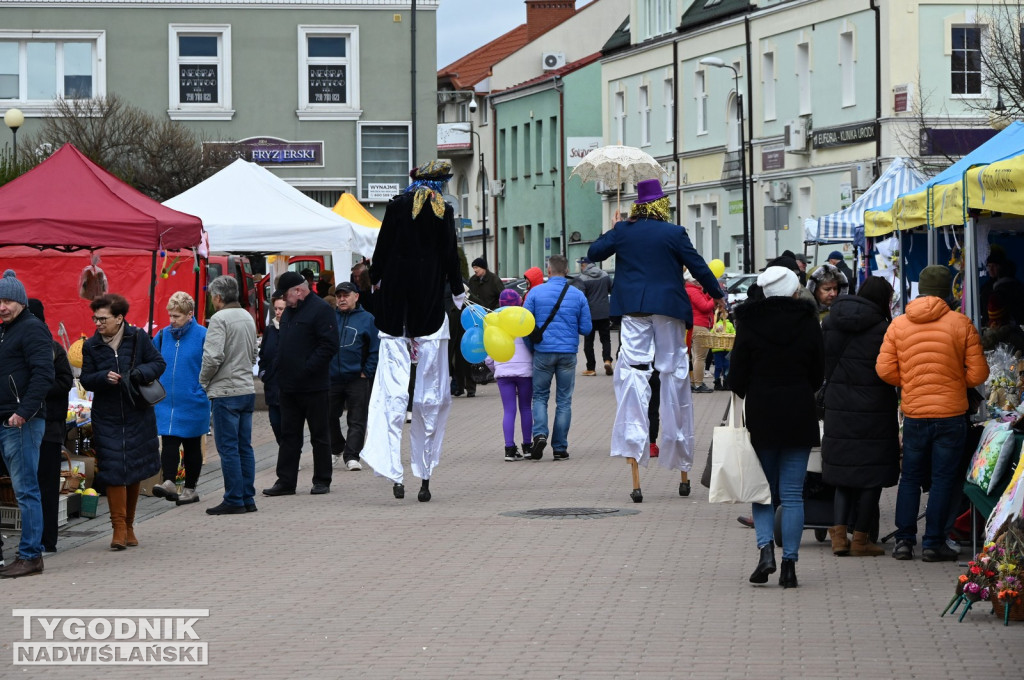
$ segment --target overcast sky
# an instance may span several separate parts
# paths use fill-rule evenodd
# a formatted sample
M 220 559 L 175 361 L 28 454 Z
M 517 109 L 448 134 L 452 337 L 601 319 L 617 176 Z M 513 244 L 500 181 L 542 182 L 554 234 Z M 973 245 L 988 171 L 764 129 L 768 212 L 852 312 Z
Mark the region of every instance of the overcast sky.
M 438 39 L 437 54 L 437 69 L 445 66 L 526 21 L 526 8 L 524 0 L 441 0 L 436 18 Z M 587 4 L 587 0 L 577 0 L 577 7 Z

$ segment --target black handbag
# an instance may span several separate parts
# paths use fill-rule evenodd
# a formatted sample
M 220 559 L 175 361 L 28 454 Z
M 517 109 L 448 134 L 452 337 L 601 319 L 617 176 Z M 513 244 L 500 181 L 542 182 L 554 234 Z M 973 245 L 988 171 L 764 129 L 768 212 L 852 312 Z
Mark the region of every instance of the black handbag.
M 166 390 L 157 378 L 148 383 L 136 383 L 131 378 L 131 372 L 134 371 L 138 345 L 138 334 L 143 331 L 136 329 L 136 335 L 129 367 L 129 378 L 126 382 L 129 398 L 137 408 L 144 408 L 148 406 L 152 406 L 166 398 Z
M 558 298 L 548 318 L 541 327 L 535 327 L 528 337 L 535 347 L 543 341 L 543 334 L 546 329 L 553 319 L 559 308 L 569 287 L 569 283 L 567 281 Z

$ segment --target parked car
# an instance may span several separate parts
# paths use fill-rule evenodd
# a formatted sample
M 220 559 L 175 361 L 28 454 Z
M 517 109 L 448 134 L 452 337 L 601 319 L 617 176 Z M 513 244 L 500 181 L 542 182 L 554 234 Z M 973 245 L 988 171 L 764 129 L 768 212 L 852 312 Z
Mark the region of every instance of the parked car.
M 726 289 L 727 295 L 727 302 L 730 305 L 746 300 L 747 295 L 747 291 L 751 285 L 755 283 L 757 279 L 758 274 L 742 274 L 728 280 Z

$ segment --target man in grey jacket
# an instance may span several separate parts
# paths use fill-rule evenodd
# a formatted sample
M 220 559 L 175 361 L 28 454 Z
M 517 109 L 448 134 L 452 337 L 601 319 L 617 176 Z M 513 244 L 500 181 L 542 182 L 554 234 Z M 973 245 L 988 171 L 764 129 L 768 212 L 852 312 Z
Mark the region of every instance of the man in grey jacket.
M 606 375 L 613 375 L 609 310 L 610 306 L 611 279 L 608 274 L 586 257 L 576 260 L 580 267 L 580 274 L 573 281 L 573 285 L 584 292 L 589 306 L 593 328 L 584 338 L 584 349 L 586 368 L 581 375 L 588 376 L 596 376 L 596 359 L 594 349 L 595 335 L 599 335 L 602 348 L 602 356 Z
M 240 514 L 257 511 L 254 499 L 255 456 L 251 443 L 252 419 L 254 407 L 253 367 L 256 361 L 256 328 L 252 315 L 240 306 L 237 280 L 225 274 L 213 280 L 208 287 L 215 313 L 210 320 L 204 346 L 199 382 L 210 398 L 215 441 L 221 464 L 225 490 L 222 503 L 205 511 L 212 515 Z

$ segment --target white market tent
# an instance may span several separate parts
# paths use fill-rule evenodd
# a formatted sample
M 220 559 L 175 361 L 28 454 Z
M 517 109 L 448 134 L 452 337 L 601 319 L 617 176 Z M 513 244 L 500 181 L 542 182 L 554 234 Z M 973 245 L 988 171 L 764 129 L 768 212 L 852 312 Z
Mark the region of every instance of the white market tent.
M 206 180 L 177 196 L 164 202 L 165 206 L 200 218 L 209 237 L 209 251 L 236 253 L 252 252 L 291 255 L 331 253 L 335 266 L 347 271 L 353 252 L 366 257 L 372 256 L 379 230 L 356 224 L 310 198 L 261 166 L 239 159 Z
M 854 242 L 859 231 L 861 244 L 863 240 L 864 218 L 865 210 L 892 201 L 899 195 L 913 190 L 926 181 L 926 177 L 914 168 L 905 158 L 897 156 L 882 175 L 849 207 L 831 214 L 818 218 L 816 230 L 807 234 L 809 242 L 826 243 Z M 807 232 L 813 231 L 808 227 Z

